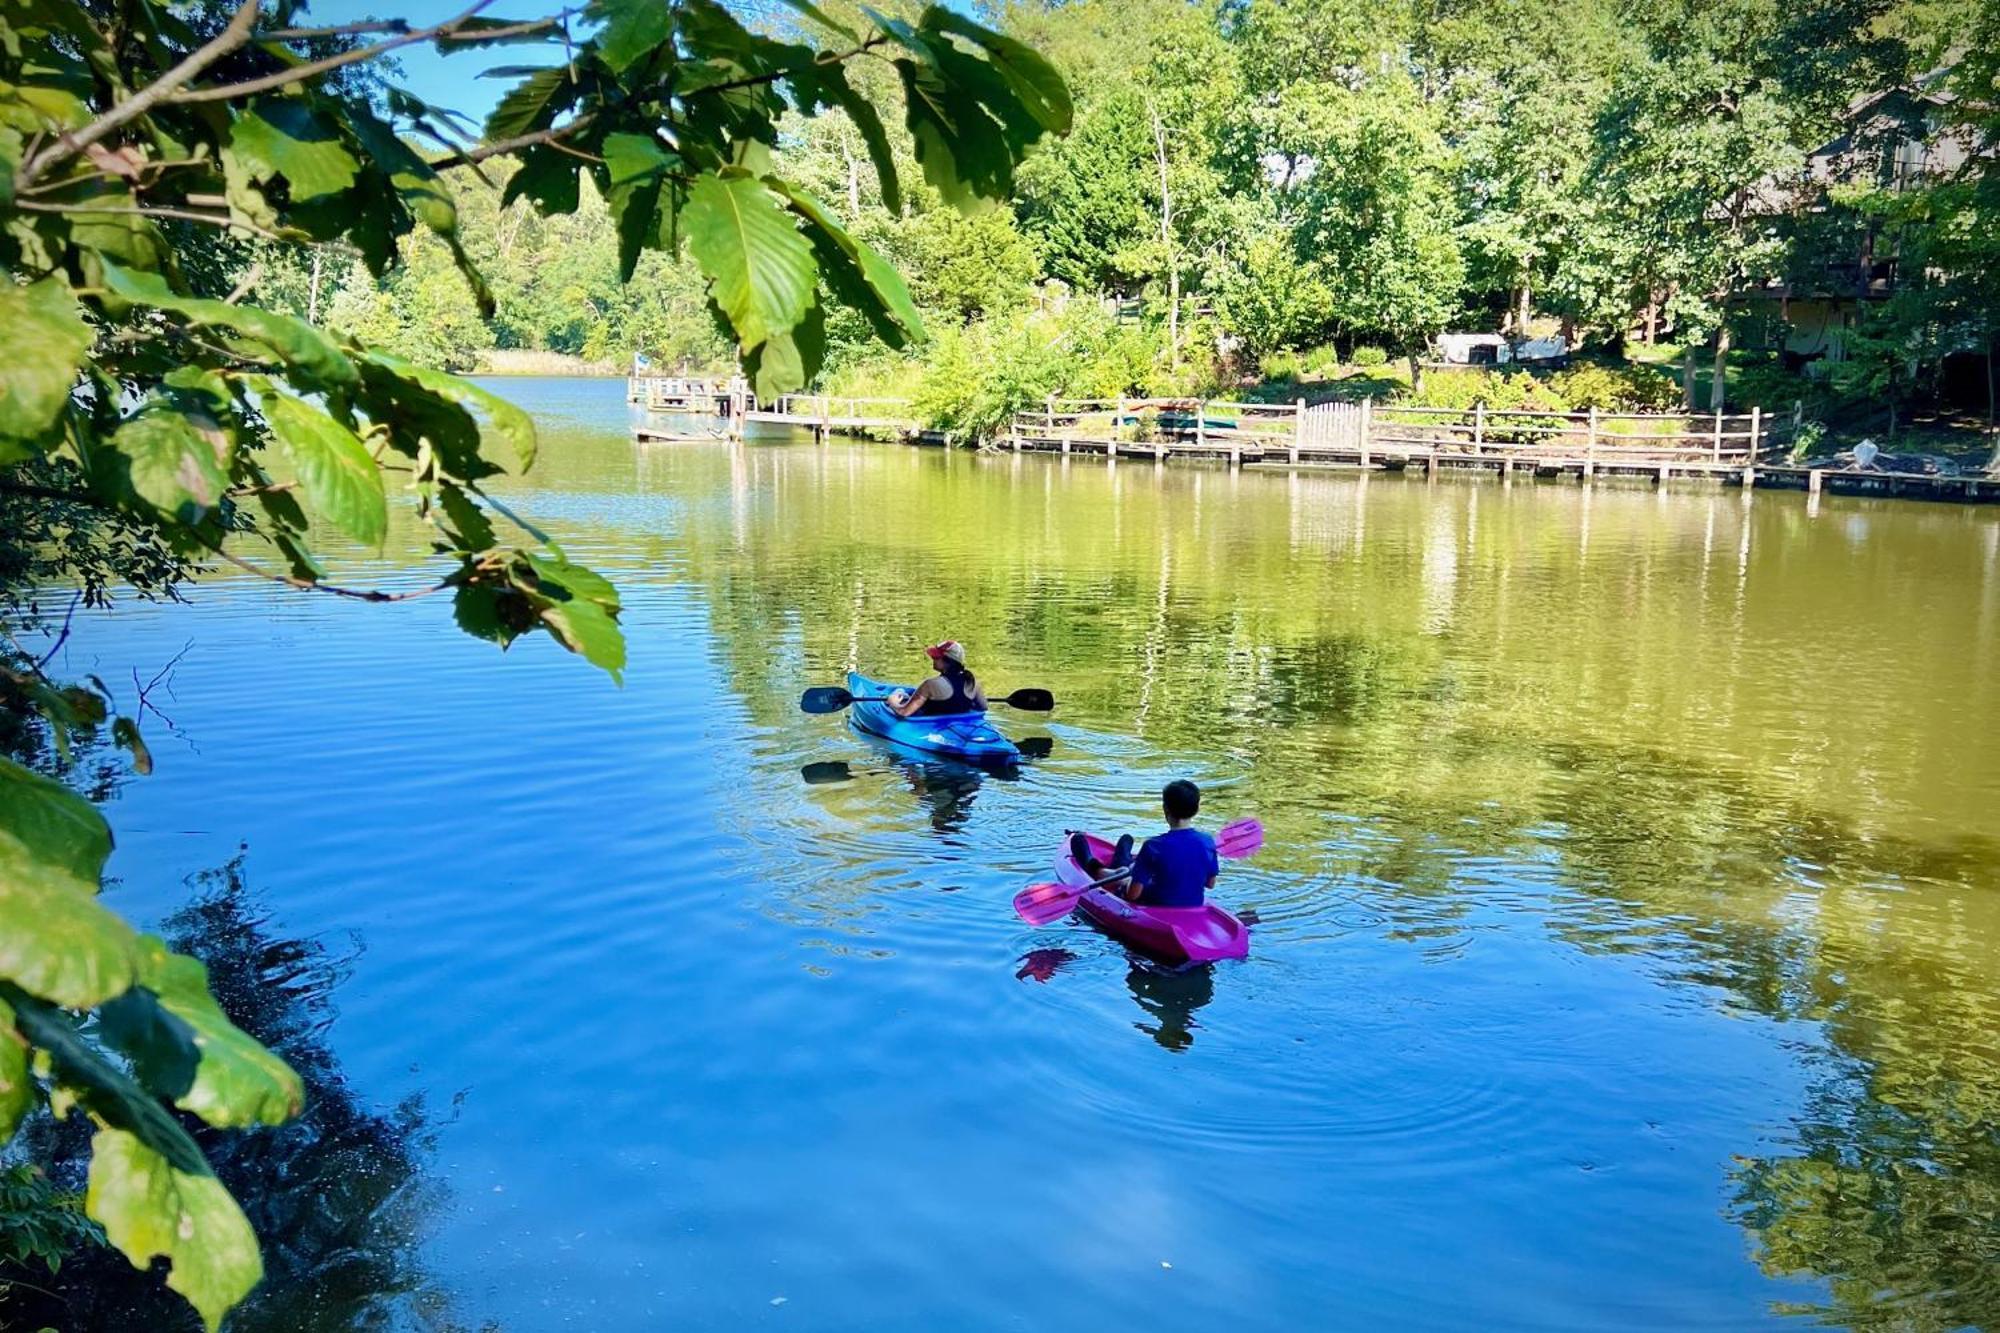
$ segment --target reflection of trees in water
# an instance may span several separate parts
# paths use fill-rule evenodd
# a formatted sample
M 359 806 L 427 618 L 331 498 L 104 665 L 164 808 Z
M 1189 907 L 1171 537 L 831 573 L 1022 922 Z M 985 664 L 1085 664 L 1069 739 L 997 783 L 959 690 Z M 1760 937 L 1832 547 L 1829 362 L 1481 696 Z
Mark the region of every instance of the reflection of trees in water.
M 1830 1317 L 1870 1327 L 2000 1327 L 1994 1239 L 2000 1214 L 2000 845 L 1903 834 L 1903 819 L 1968 820 L 1996 769 L 1940 774 L 1932 755 L 1978 756 L 1954 730 L 1991 715 L 1994 694 L 1872 687 L 1866 716 L 1854 712 L 1853 666 L 1893 643 L 1909 682 L 1965 677 L 1966 634 L 1937 605 L 1976 604 L 1986 588 L 1960 580 L 1969 529 L 1955 520 L 1902 515 L 1864 575 L 1828 577 L 1844 556 L 1797 508 L 1492 491 L 1445 532 L 1436 489 L 1332 487 L 1310 506 L 1252 483 L 1190 524 L 1194 473 L 1165 474 L 1117 495 L 1126 540 L 1105 534 L 1110 473 L 1012 466 L 991 482 L 900 454 L 830 451 L 767 461 L 790 476 L 783 518 L 742 548 L 708 510 L 673 538 L 710 603 L 729 678 L 761 721 L 788 705 L 800 653 L 810 669 L 901 660 L 940 623 L 975 648 L 988 679 L 1048 684 L 1064 702 L 1061 720 L 1136 739 L 1158 754 L 1216 755 L 1241 776 L 1228 801 L 1265 819 L 1270 838 L 1257 866 L 1265 905 L 1280 898 L 1295 941 L 1341 904 L 1319 886 L 1337 882 L 1397 937 L 1435 948 L 1504 912 L 1534 913 L 1576 950 L 1644 956 L 1672 984 L 1711 988 L 1733 1007 L 1785 1022 L 1820 1081 L 1788 1147 L 1742 1164 L 1735 1210 L 1772 1273 L 1820 1275 L 1831 1283 Z M 1142 976 L 1132 993 L 1164 1034 L 1178 1029 Z M 1890 577 L 1899 564 L 1925 571 L 1922 599 Z M 1448 597 L 1451 634 L 1424 618 Z
M 429 1221 L 445 1199 L 445 1187 L 423 1173 L 434 1139 L 421 1093 L 386 1111 L 370 1108 L 348 1084 L 325 1035 L 335 1016 L 332 998 L 350 963 L 316 940 L 285 938 L 246 889 L 240 858 L 195 878 L 196 898 L 165 921 L 162 932 L 174 947 L 205 962 L 215 998 L 238 1025 L 287 1060 L 306 1082 L 304 1114 L 280 1128 L 230 1133 L 194 1129 L 218 1175 L 242 1204 L 263 1245 L 265 1280 L 229 1318 L 230 1333 L 288 1333 L 391 1328 L 453 1333 L 469 1328 L 452 1314 L 449 1299 L 420 1267 L 420 1250 Z M 29 1328 L 196 1330 L 200 1323 L 184 1302 L 110 1250 L 91 1250 L 66 1263 L 50 1286 L 61 1301 L 22 1291 L 9 1314 Z M 60 1172 L 75 1175 L 79 1160 L 62 1149 L 81 1147 L 77 1126 L 54 1127 Z
M 1793 1310 L 1843 1327 L 1909 1333 L 2000 1326 L 2000 1135 L 1991 1083 L 1979 1090 L 1952 1079 L 1931 1088 L 1905 1088 L 1896 1066 L 1855 1062 L 1829 1073 L 1814 1089 L 1799 1124 L 1796 1152 L 1742 1160 L 1734 1171 L 1733 1217 L 1757 1237 L 1759 1264 L 1772 1275 L 1816 1274 L 1829 1279 L 1829 1300 Z
M 2000 851 L 1975 841 L 1945 846 L 1872 835 L 1735 779 L 1646 752 L 1569 746 L 1549 755 L 1571 779 L 1545 791 L 1541 804 L 1564 887 L 1579 891 L 1550 914 L 1552 933 L 1581 950 L 1642 955 L 1663 962 L 1674 981 L 1718 988 L 1741 1008 L 1779 1021 L 1814 1023 L 1824 1044 L 1800 1052 L 1819 1074 L 1785 1149 L 1738 1161 L 1731 1216 L 1756 1239 L 1759 1263 L 1774 1276 L 1820 1277 L 1829 1282 L 1829 1300 L 1797 1312 L 1850 1327 L 1890 1330 L 2000 1329 L 2000 999 L 1992 969 L 2000 950 L 2000 906 L 1989 897 Z

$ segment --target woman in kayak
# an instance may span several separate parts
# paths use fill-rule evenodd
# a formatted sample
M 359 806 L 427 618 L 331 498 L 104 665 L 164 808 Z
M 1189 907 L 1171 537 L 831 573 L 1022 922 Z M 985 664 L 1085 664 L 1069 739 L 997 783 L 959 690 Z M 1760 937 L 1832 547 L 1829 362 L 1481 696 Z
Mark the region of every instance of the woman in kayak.
M 1214 838 L 1192 826 L 1202 798 L 1198 787 L 1189 780 L 1170 782 L 1162 792 L 1163 811 L 1169 824 L 1168 831 L 1148 839 L 1133 858 L 1133 838 L 1129 833 L 1120 838 L 1109 866 L 1090 855 L 1087 839 L 1080 833 L 1071 834 L 1071 857 L 1094 879 L 1103 879 L 1108 873 L 1131 866 L 1128 886 L 1109 886 L 1139 904 L 1162 907 L 1201 907 L 1220 870 Z
M 964 648 L 955 640 L 947 640 L 924 650 L 938 671 L 913 690 L 891 698 L 889 707 L 901 717 L 982 713 L 987 709 L 987 700 L 975 676 L 965 665 Z

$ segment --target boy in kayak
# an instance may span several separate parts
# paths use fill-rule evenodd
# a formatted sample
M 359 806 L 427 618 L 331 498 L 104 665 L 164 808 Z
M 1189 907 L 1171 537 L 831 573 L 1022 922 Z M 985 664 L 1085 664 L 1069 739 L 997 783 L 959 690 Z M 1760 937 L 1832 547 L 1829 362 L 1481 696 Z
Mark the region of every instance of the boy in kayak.
M 1168 783 L 1162 794 L 1163 810 L 1169 825 L 1168 831 L 1148 839 L 1133 857 L 1133 836 L 1121 836 L 1109 866 L 1091 857 L 1086 839 L 1079 832 L 1071 835 L 1072 858 L 1094 879 L 1102 879 L 1109 873 L 1130 866 L 1129 886 L 1109 886 L 1139 904 L 1163 907 L 1201 907 L 1220 870 L 1214 838 L 1192 826 L 1202 798 L 1198 787 L 1187 779 Z
M 938 671 L 911 691 L 892 696 L 889 707 L 901 717 L 963 714 L 987 711 L 987 701 L 982 689 L 972 672 L 966 668 L 963 646 L 957 640 L 947 640 L 924 650 Z

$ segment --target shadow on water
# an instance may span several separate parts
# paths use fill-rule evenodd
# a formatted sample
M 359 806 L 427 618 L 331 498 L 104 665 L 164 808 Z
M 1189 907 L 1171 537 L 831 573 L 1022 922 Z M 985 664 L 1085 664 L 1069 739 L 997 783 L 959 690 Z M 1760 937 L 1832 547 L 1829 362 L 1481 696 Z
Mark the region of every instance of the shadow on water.
M 1163 1049 L 1180 1053 L 1192 1047 L 1197 1026 L 1193 1016 L 1214 999 L 1214 965 L 1199 964 L 1179 969 L 1167 968 L 1133 957 L 1125 980 L 1134 1000 L 1150 1021 L 1135 1022 L 1135 1028 L 1150 1035 Z
M 845 761 L 819 761 L 802 766 L 801 777 L 807 785 L 835 785 L 865 774 L 893 774 L 902 778 L 927 812 L 934 832 L 946 834 L 962 831 L 970 818 L 974 800 L 986 781 L 1018 781 L 1019 772 L 1009 769 L 990 769 L 925 757 L 877 737 L 863 737 L 878 758 L 874 766 L 857 770 Z
M 421 1093 L 387 1109 L 368 1106 L 350 1085 L 325 1035 L 337 1015 L 332 1000 L 360 946 L 342 954 L 319 940 L 286 937 L 246 885 L 241 857 L 192 879 L 196 898 L 162 922 L 162 933 L 174 948 L 204 961 L 216 1000 L 237 1025 L 285 1058 L 305 1082 L 305 1110 L 285 1126 L 248 1132 L 218 1132 L 190 1123 L 221 1180 L 242 1205 L 262 1244 L 265 1279 L 227 1321 L 231 1333 L 323 1333 L 359 1329 L 419 1329 L 431 1333 L 491 1333 L 500 1325 L 465 1321 L 420 1260 L 431 1224 L 448 1199 L 447 1189 L 427 1171 L 437 1127 Z M 37 1274 L 38 1291 L 12 1287 L 4 1327 L 198 1331 L 199 1318 L 152 1273 L 141 1272 L 106 1247 L 71 1257 L 56 1275 Z M 87 1138 L 82 1125 L 42 1120 L 33 1127 L 40 1155 L 60 1184 L 81 1188 Z

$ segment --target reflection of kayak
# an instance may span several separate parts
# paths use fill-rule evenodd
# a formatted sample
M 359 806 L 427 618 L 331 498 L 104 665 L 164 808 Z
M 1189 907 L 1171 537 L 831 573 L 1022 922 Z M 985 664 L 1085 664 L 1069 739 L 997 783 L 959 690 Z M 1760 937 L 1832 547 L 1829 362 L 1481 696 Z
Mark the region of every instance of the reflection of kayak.
M 884 703 L 856 702 L 849 711 L 855 728 L 914 750 L 981 765 L 1008 766 L 1019 764 L 1022 752 L 993 726 L 986 713 L 965 713 L 901 718 Z M 850 671 L 846 680 L 847 690 L 857 698 L 883 696 L 907 687 L 882 683 Z
M 1204 962 L 1247 957 L 1250 928 L 1226 910 L 1209 903 L 1199 907 L 1163 908 L 1136 904 L 1103 889 L 1088 889 L 1079 900 L 1078 911 L 1110 935 L 1169 963 Z M 1070 856 L 1066 844 L 1055 866 L 1059 881 L 1078 888 L 1092 883 L 1090 876 Z M 1110 843 L 1087 833 L 1093 857 L 1107 864 L 1115 851 Z

